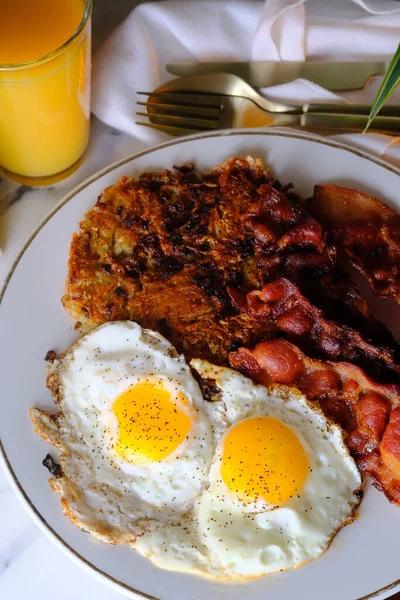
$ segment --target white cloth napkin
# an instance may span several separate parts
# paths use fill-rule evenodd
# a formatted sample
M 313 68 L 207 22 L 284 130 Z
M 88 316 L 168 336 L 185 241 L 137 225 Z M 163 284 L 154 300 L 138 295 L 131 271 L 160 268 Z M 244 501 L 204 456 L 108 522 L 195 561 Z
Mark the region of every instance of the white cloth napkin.
M 93 72 L 93 113 L 113 128 L 119 129 L 151 145 L 166 140 L 166 135 L 136 125 L 137 91 L 150 91 L 172 77 L 163 68 L 168 62 L 226 60 L 303 60 L 311 58 L 326 60 L 345 59 L 390 58 L 396 50 L 400 37 L 400 1 L 394 0 L 294 0 L 230 0 L 170 0 L 139 5 L 106 41 L 94 57 Z M 287 102 L 314 101 L 372 102 L 381 81 L 377 78 L 365 90 L 344 93 L 341 98 L 313 83 L 302 79 L 286 84 L 262 89 L 266 97 Z M 400 165 L 400 138 L 370 134 L 336 135 L 337 139 L 367 150 Z M 391 100 L 400 104 L 400 93 Z

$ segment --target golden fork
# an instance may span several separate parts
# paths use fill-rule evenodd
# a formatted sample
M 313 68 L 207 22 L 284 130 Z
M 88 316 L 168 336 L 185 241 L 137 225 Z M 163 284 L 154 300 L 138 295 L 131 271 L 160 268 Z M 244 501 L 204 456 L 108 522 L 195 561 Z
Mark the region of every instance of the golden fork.
M 258 94 L 252 87 L 235 75 L 224 73 L 219 74 L 193 76 L 173 80 L 151 92 L 137 92 L 148 97 L 147 102 L 137 102 L 141 106 L 146 106 L 146 112 L 138 111 L 137 115 L 148 117 L 150 122 L 139 122 L 139 124 L 161 130 L 174 135 L 182 135 L 206 130 L 244 127 L 289 126 L 314 130 L 358 132 L 364 130 L 370 109 L 370 105 L 332 104 L 305 104 L 301 106 L 293 106 L 271 101 Z M 384 115 L 376 117 L 370 129 L 385 133 L 400 133 L 400 111 L 398 106 L 388 106 Z

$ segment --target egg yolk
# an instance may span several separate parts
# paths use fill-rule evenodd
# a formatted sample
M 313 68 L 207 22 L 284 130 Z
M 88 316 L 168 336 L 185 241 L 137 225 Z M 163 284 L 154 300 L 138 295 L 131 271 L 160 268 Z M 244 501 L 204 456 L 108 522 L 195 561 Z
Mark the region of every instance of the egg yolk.
M 279 504 L 291 499 L 301 488 L 308 473 L 308 462 L 306 454 L 300 442 L 295 433 L 279 420 L 268 417 L 258 417 L 245 420 L 230 429 L 225 437 L 222 455 L 221 473 L 223 480 L 230 490 L 245 504 L 262 500 L 270 504 Z
M 119 436 L 115 448 L 116 452 L 126 460 L 134 463 L 157 462 L 171 454 L 185 439 L 191 427 L 191 418 L 183 408 L 188 406 L 187 399 L 182 393 L 178 393 L 176 399 L 171 397 L 170 393 L 163 385 L 162 381 L 143 381 L 131 387 L 118 397 L 113 406 L 113 411 L 118 421 L 119 427 Z

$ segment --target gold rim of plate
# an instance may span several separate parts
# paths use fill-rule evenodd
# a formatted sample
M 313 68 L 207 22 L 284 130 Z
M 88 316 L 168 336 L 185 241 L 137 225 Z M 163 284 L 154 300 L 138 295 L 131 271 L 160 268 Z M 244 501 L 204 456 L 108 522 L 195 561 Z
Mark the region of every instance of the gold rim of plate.
M 222 130 L 215 133 L 197 134 L 185 136 L 178 139 L 155 146 L 121 160 L 98 172 L 84 181 L 63 198 L 44 218 L 35 229 L 23 245 L 10 267 L 0 291 L 0 305 L 13 274 L 19 262 L 31 243 L 40 231 L 61 208 L 75 196 L 92 183 L 121 166 L 157 150 L 180 144 L 192 140 L 225 136 L 238 136 L 242 135 L 269 136 L 292 138 L 309 141 L 349 152 L 378 165 L 391 172 L 400 176 L 400 169 L 381 159 L 376 158 L 368 153 L 339 142 L 333 141 L 311 134 L 300 133 L 293 131 L 279 131 L 246 129 L 247 130 Z M 104 572 L 82 556 L 63 539 L 48 523 L 31 501 L 24 490 L 12 468 L 0 438 L 0 454 L 4 462 L 5 470 L 12 487 L 38 523 L 42 524 L 51 538 L 55 539 L 66 552 L 71 555 L 75 560 L 88 566 L 94 573 L 126 591 L 136 594 L 147 600 L 162 600 L 130 586 Z M 369 600 L 400 585 L 400 578 L 393 582 L 355 600 Z M 91 4 L 91 0 L 87 0 L 87 5 Z M 77 30 L 73 37 L 78 34 Z

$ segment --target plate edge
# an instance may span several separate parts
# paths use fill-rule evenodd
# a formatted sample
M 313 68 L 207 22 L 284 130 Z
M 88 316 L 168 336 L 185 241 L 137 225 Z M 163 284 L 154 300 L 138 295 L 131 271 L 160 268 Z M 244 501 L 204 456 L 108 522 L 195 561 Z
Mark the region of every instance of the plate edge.
M 158 150 L 194 140 L 218 137 L 246 135 L 278 137 L 301 139 L 343 150 L 370 161 L 400 176 L 400 169 L 366 151 L 335 140 L 331 140 L 316 134 L 300 132 L 285 128 L 263 129 L 248 128 L 222 130 L 212 133 L 208 132 L 180 137 L 178 139 L 162 143 L 120 160 L 102 169 L 83 181 L 67 194 L 50 210 L 24 242 L 14 258 L 5 276 L 0 291 L 0 306 L 12 276 L 19 262 L 33 240 L 52 217 L 56 213 L 77 194 L 101 177 L 125 164 Z M 109 575 L 94 565 L 69 546 L 47 522 L 28 497 L 12 468 L 0 438 L 0 463 L 14 492 L 25 509 L 30 515 L 43 533 L 80 567 L 86 569 L 98 579 L 120 592 L 133 598 L 132 593 L 147 600 L 163 600 L 125 584 Z M 400 584 L 400 579 L 355 600 L 368 600 L 375 598 L 388 591 L 394 591 Z

